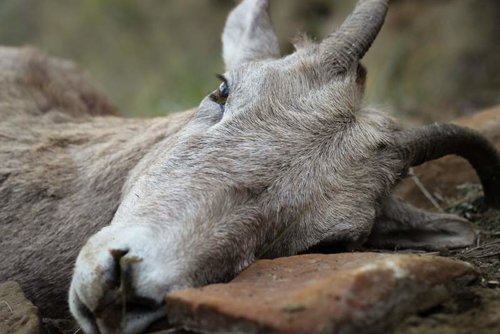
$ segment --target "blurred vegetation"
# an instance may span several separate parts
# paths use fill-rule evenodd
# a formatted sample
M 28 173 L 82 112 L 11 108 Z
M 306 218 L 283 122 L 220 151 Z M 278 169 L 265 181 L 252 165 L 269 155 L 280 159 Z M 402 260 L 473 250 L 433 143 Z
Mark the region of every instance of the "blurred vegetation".
M 220 55 L 220 36 L 226 15 L 235 2 L 231 0 L 93 0 L 75 1 L 53 0 L 1 0 L 0 5 L 0 45 L 33 45 L 52 55 L 72 59 L 88 71 L 127 116 L 152 116 L 196 106 L 204 95 L 219 84 L 213 74 L 224 71 Z M 481 108 L 500 103 L 500 0 L 393 0 L 386 25 L 364 62 L 369 71 L 367 95 L 368 101 L 385 107 L 412 121 L 423 122 L 448 119 Z M 289 40 L 303 31 L 319 40 L 339 25 L 352 8 L 356 0 L 273 0 L 272 13 L 284 53 L 293 51 Z

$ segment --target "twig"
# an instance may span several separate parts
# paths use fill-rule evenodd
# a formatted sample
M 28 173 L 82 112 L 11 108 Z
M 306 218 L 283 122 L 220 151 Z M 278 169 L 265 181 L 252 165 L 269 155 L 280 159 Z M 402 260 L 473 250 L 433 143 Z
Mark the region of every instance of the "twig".
M 482 259 L 482 258 L 486 258 L 495 256 L 500 255 L 500 249 L 499 251 L 487 253 L 481 255 L 475 256 L 475 258 Z
M 426 198 L 435 208 L 441 212 L 444 212 L 444 210 L 425 187 L 422 183 L 418 177 L 413 171 L 413 169 L 410 169 L 410 172 L 411 178 L 415 184 L 422 193 Z
M 486 235 L 494 237 L 499 236 L 500 236 L 500 231 L 496 231 L 492 232 L 488 231 L 481 231 L 481 233 Z
M 497 245 L 499 245 L 500 241 L 496 241 L 488 243 L 484 243 L 481 245 L 476 247 L 470 248 L 461 252 L 460 255 L 467 256 L 471 256 L 475 258 L 482 258 L 494 256 L 500 254 L 500 250 Z
M 8 308 L 13 315 L 14 313 L 14 312 L 12 308 L 7 301 L 3 300 L 0 302 L 3 303 L 6 305 L 7 305 Z

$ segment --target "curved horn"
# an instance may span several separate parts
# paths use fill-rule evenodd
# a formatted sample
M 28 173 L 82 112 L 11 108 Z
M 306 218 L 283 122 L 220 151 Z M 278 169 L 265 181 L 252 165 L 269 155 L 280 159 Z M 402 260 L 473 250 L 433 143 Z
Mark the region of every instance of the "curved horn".
M 322 56 L 335 73 L 343 73 L 350 69 L 354 63 L 359 61 L 369 49 L 383 24 L 388 7 L 389 0 L 359 0 L 353 12 L 344 22 L 337 31 L 327 37 L 321 44 L 321 49 Z
M 452 154 L 460 156 L 466 159 L 475 169 L 482 183 L 487 204 L 500 209 L 500 155 L 492 144 L 484 137 L 476 131 L 451 124 L 434 124 L 415 129 L 402 131 L 396 141 L 397 148 L 402 154 L 407 163 L 407 167 L 416 166 L 428 161 Z

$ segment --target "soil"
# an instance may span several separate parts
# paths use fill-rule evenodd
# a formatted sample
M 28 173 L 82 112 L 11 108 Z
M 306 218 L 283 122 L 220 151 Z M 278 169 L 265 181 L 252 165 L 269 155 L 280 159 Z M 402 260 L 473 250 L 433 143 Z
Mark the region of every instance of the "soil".
M 462 185 L 463 198 L 447 208 L 448 212 L 458 214 L 472 221 L 479 230 L 479 237 L 476 246 L 454 251 L 441 251 L 439 255 L 453 257 L 474 264 L 482 272 L 482 277 L 475 285 L 457 292 L 455 298 L 446 303 L 424 313 L 407 318 L 396 330 L 396 334 L 477 334 L 500 334 L 500 210 L 488 209 L 484 204 L 484 198 L 480 196 L 479 186 L 471 185 Z

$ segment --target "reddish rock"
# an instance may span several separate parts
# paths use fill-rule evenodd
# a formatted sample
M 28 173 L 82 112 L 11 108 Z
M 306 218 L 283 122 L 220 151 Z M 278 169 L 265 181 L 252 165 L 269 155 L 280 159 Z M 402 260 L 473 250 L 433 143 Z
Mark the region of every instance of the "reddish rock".
M 447 199 L 447 202 L 452 202 L 457 198 L 463 198 L 457 186 L 468 183 L 480 183 L 473 168 L 464 159 L 454 156 L 448 156 L 441 159 L 429 162 L 421 166 L 414 169 L 415 174 L 430 194 Z M 500 107 L 496 107 L 470 116 L 458 119 L 452 123 L 476 129 L 493 142 L 500 151 Z M 411 178 L 407 178 L 398 188 L 396 193 L 421 208 L 434 209 L 433 205 L 424 195 Z M 450 204 L 445 202 L 443 206 Z
M 204 332 L 273 333 L 382 333 L 396 325 L 403 317 L 429 308 L 441 303 L 449 297 L 454 289 L 475 279 L 476 271 L 470 264 L 446 258 L 429 256 L 370 253 L 347 253 L 329 255 L 313 254 L 257 261 L 231 282 L 175 292 L 169 295 L 167 299 L 169 321 L 174 325 Z
M 11 282 L 12 281 L 0 284 L 0 333 L 5 334 L 37 334 L 42 333 L 41 326 L 41 322 L 39 317 L 38 310 L 30 301 L 26 299 L 20 287 L 17 283 Z

